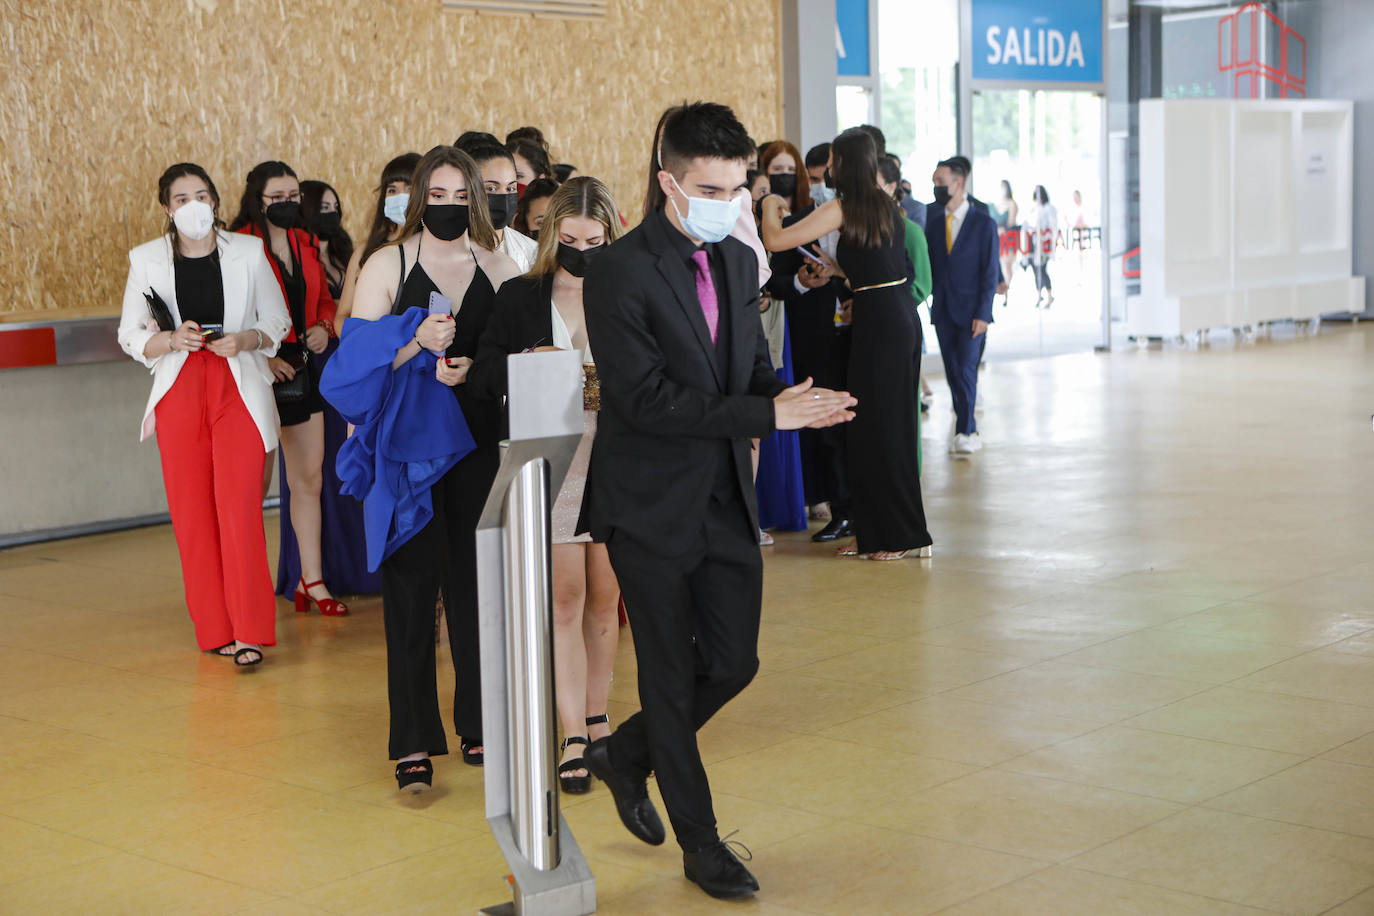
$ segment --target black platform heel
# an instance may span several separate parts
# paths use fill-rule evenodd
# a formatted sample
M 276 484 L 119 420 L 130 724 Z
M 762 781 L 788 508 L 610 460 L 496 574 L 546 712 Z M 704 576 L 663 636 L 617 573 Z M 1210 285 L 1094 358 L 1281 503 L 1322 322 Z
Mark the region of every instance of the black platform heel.
M 405 761 L 397 764 L 395 772 L 399 790 L 414 794 L 427 790 L 432 786 L 433 768 L 432 761 L 428 758 Z
M 589 772 L 582 776 L 573 775 L 573 771 L 580 769 L 586 770 L 585 762 L 582 755 L 560 764 L 558 771 L 558 779 L 563 792 L 567 794 L 585 794 L 589 792 L 591 787 L 591 777 Z M 579 744 L 585 746 L 589 743 L 585 736 L 571 736 L 564 739 L 561 745 L 560 752 L 565 751 L 570 745 Z

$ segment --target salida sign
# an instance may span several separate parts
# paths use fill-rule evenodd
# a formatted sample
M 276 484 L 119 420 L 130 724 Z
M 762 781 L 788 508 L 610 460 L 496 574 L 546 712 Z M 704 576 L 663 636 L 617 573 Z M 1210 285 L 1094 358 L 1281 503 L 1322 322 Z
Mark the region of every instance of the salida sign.
M 1102 82 L 1102 5 L 1100 0 L 969 0 L 971 8 L 972 46 L 972 75 L 973 79 L 1033 82 L 1097 83 Z

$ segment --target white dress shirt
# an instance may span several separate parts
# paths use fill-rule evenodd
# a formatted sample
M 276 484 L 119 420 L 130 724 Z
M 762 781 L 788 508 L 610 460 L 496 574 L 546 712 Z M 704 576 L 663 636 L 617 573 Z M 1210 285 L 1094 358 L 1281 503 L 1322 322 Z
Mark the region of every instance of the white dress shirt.
M 947 210 L 947 216 L 952 216 L 952 220 L 948 222 L 949 228 L 948 238 L 951 249 L 957 238 L 958 234 L 967 215 L 970 205 L 966 196 L 959 206 L 952 211 Z

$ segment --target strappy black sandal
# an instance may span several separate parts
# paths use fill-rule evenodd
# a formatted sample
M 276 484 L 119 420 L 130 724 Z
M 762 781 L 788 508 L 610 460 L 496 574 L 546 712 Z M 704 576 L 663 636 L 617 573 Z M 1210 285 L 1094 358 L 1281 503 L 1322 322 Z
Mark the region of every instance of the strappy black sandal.
M 235 665 L 240 668 L 252 668 L 262 663 L 264 656 L 260 648 L 250 646 L 246 646 L 234 652 L 233 656 Z
M 563 792 L 567 794 L 585 794 L 589 792 L 591 787 L 591 778 L 590 773 L 586 768 L 582 755 L 560 764 L 558 771 L 558 779 Z M 589 743 L 586 736 L 571 736 L 564 739 L 561 745 L 560 752 L 565 751 L 571 745 L 579 744 L 585 746 Z M 573 775 L 574 771 L 581 769 L 585 775 Z
M 208 654 L 212 654 L 224 657 L 231 657 L 235 655 L 235 642 L 232 641 L 222 646 L 210 650 L 206 650 Z
M 482 750 L 474 750 L 483 747 L 482 738 L 469 738 L 460 740 L 461 759 L 464 763 L 471 766 L 480 767 L 484 765 L 484 754 Z
M 587 717 L 585 723 L 587 727 L 600 724 L 609 724 L 609 715 L 605 713 L 599 715 Z
M 429 758 L 405 761 L 397 764 L 395 772 L 399 790 L 413 794 L 425 791 L 432 786 L 433 764 Z

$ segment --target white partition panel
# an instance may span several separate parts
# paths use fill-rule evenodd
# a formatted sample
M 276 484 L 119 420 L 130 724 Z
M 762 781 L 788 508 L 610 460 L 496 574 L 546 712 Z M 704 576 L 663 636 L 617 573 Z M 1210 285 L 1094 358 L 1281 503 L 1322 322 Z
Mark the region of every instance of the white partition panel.
M 1141 103 L 1140 182 L 1142 226 L 1141 295 L 1128 306 L 1127 327 L 1136 336 L 1173 336 L 1213 327 L 1239 326 L 1285 319 L 1303 319 L 1360 306 L 1364 281 L 1352 276 L 1353 106 L 1349 101 L 1269 100 L 1149 100 Z

